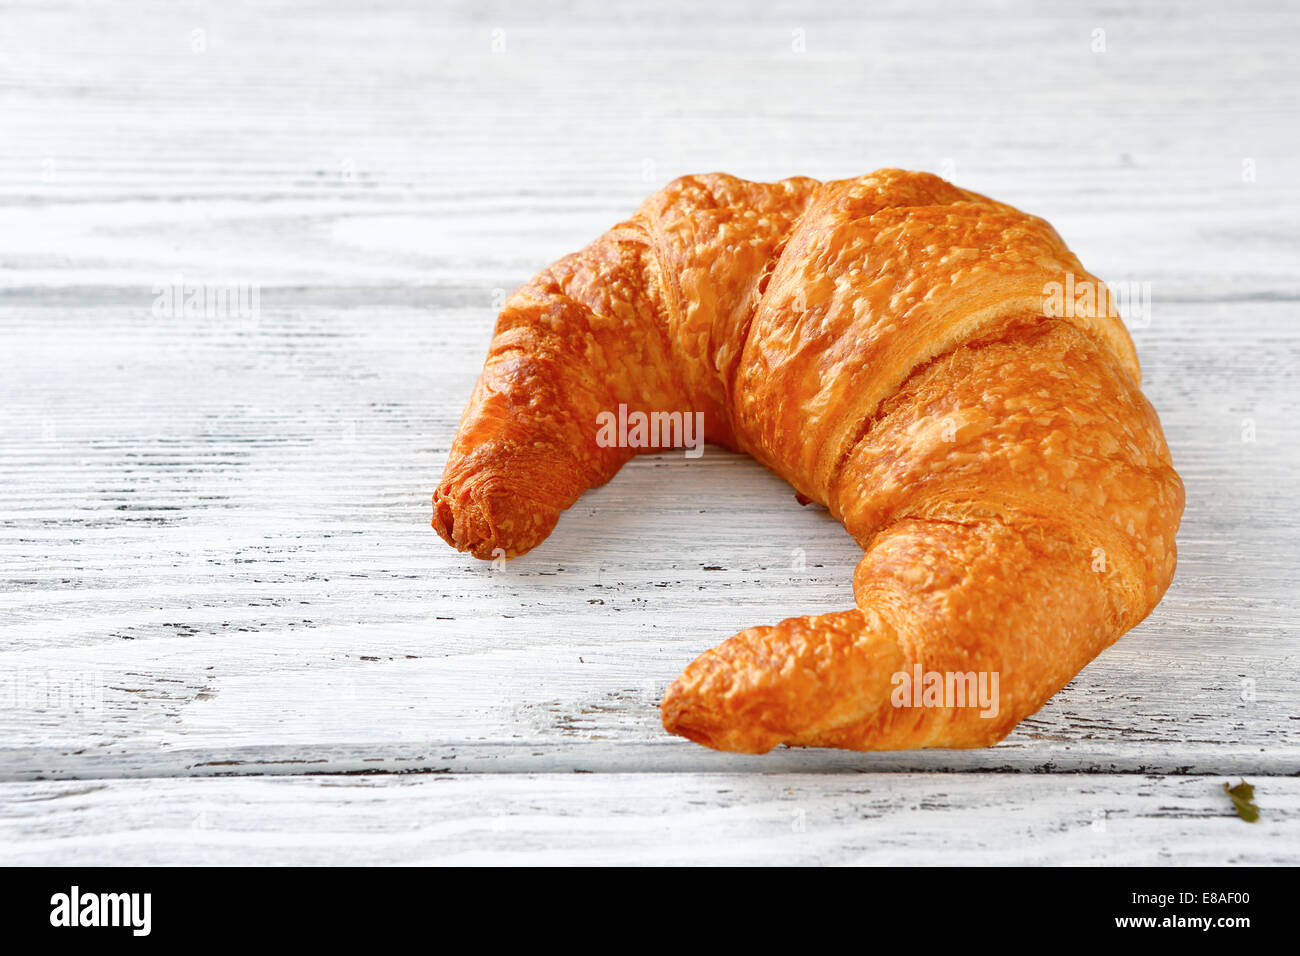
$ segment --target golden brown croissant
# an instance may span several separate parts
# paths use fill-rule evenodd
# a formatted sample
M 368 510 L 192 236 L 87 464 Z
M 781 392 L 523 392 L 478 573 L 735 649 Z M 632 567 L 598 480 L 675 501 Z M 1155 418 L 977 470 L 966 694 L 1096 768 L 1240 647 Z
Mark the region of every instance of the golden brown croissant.
M 646 201 L 633 217 L 541 273 L 504 303 L 486 364 L 461 421 L 435 501 L 433 525 L 446 541 L 481 558 L 521 555 L 547 537 L 561 512 L 642 449 L 597 438 L 601 415 L 703 411 L 706 440 L 750 454 L 839 519 L 865 552 L 854 574 L 855 609 L 747 629 L 695 660 L 669 689 L 662 706 L 665 728 L 716 749 L 761 753 L 779 744 L 867 749 L 991 746 L 1069 681 L 1084 665 L 1152 611 L 1172 579 L 1183 492 L 1155 413 L 1140 391 L 1136 353 L 1103 285 L 1085 271 L 1048 223 L 927 174 L 886 169 L 860 178 L 822 183 L 805 177 L 760 184 L 721 174 L 683 177 Z

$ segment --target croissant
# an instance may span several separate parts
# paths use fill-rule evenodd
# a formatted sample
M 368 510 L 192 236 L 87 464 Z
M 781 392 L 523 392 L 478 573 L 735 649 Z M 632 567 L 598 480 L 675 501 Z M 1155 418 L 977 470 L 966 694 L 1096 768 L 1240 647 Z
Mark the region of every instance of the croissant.
M 598 441 L 602 417 L 701 413 L 706 441 L 751 455 L 838 519 L 865 552 L 854 573 L 855 608 L 746 629 L 692 662 L 664 695 L 664 728 L 715 749 L 761 754 L 779 744 L 871 750 L 992 746 L 1155 607 L 1172 579 L 1184 495 L 1155 412 L 1140 391 L 1138 357 L 1104 284 L 1086 272 L 1047 222 L 928 174 L 886 169 L 858 178 L 825 182 L 800 177 L 764 184 L 717 173 L 679 178 L 586 248 L 549 266 L 507 300 L 434 497 L 433 526 L 448 543 L 479 558 L 515 557 L 538 545 L 582 493 L 609 480 L 640 448 L 630 441 Z

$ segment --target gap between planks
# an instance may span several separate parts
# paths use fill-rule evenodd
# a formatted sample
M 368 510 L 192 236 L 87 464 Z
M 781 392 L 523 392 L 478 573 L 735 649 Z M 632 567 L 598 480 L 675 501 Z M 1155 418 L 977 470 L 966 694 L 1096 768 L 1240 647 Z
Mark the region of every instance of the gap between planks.
M 188 748 L 159 752 L 101 752 L 48 748 L 0 748 L 0 782 L 247 776 L 456 775 L 560 773 L 593 774 L 847 774 L 884 773 L 1085 775 L 1102 773 L 1123 775 L 1300 776 L 1300 754 L 1263 752 L 1258 748 L 1222 747 L 1213 761 L 1202 751 L 1116 755 L 1110 745 L 1091 749 L 1076 745 L 1017 745 L 967 751 L 938 750 L 865 753 L 782 748 L 765 755 L 725 754 L 676 742 L 560 744 L 549 742 L 511 741 L 479 744 L 281 745 L 228 748 Z

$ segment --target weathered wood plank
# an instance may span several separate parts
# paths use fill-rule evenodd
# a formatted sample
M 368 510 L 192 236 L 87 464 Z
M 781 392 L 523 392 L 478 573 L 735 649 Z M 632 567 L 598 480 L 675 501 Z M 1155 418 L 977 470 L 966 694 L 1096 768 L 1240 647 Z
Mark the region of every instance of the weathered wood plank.
M 437 864 L 1060 864 L 1293 865 L 1300 860 L 1300 781 L 1290 777 L 1255 780 L 1260 821 L 1249 825 L 1234 816 L 1219 777 L 1170 777 L 877 774 L 747 774 L 519 775 L 120 781 L 106 784 L 0 784 L 0 864 L 94 865 Z
M 849 604 L 856 547 L 822 510 L 798 508 L 785 484 L 744 458 L 713 449 L 694 462 L 675 454 L 640 459 L 566 515 L 551 541 L 500 571 L 451 552 L 428 530 L 428 496 L 480 355 L 489 309 L 438 308 L 269 308 L 254 330 L 217 320 L 179 320 L 121 308 L 4 307 L 0 319 L 19 360 L 0 386 L 10 416 L 0 423 L 0 573 L 0 722 L 6 746 L 36 748 L 0 757 L 0 772 L 30 775 L 34 756 L 96 748 L 145 755 L 157 746 L 237 749 L 274 744 L 382 745 L 405 742 L 659 740 L 656 695 L 694 654 L 745 626 Z M 1296 462 L 1297 398 L 1242 374 L 1267 337 L 1279 379 L 1300 347 L 1300 338 L 1266 302 L 1245 304 L 1234 312 L 1258 336 L 1234 345 L 1215 338 L 1228 306 L 1186 302 L 1179 321 L 1142 329 L 1149 384 L 1189 489 L 1178 579 L 1153 617 L 1104 655 L 1008 742 L 1026 753 L 993 758 L 1020 766 L 1058 765 L 1068 745 L 1075 759 L 1141 768 L 1292 772 L 1299 750 L 1291 689 L 1300 672 L 1292 581 L 1299 536 L 1289 473 Z M 65 686 L 90 694 L 81 707 L 60 697 Z M 1255 442 L 1241 441 L 1242 419 L 1254 420 Z M 67 759 L 54 759 L 47 772 L 67 772 Z

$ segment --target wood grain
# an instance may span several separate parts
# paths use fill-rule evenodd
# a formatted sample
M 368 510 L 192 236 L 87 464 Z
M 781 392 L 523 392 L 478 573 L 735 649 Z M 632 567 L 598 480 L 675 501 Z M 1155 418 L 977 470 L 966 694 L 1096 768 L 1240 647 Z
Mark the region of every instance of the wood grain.
M 1296 570 L 1300 567 L 1297 225 L 1300 220 L 1300 21 L 1286 3 L 1180 4 L 1178 12 L 888 4 L 740 4 L 651 12 L 630 4 L 568 4 L 527 10 L 382 1 L 361 12 L 335 0 L 296 6 L 141 3 L 130 18 L 91 3 L 9 8 L 0 41 L 0 579 L 0 777 L 12 797 L 103 779 L 105 801 L 156 792 L 163 806 L 229 785 L 253 827 L 281 798 L 324 782 L 184 782 L 184 776 L 374 770 L 529 774 L 541 802 L 620 797 L 630 772 L 706 794 L 710 773 L 846 771 L 912 773 L 1033 770 L 1072 776 L 1044 786 L 1064 804 L 1099 786 L 1125 807 L 1146 774 L 1300 775 Z M 743 627 L 850 605 L 855 548 L 839 526 L 753 462 L 711 447 L 695 462 L 673 454 L 641 458 L 566 514 L 545 546 L 499 571 L 451 552 L 429 529 L 430 496 L 504 294 L 545 263 L 585 243 L 675 175 L 719 168 L 753 178 L 850 176 L 883 165 L 929 169 L 1050 219 L 1088 267 L 1112 283 L 1150 283 L 1150 317 L 1129 317 L 1145 378 L 1188 492 L 1177 578 L 1160 608 L 994 750 L 871 755 L 780 752 L 758 761 L 712 754 L 662 734 L 657 696 L 688 660 Z M 198 284 L 248 283 L 260 291 L 257 316 L 155 314 L 156 288 L 181 277 Z M 1019 778 L 945 773 L 934 783 L 962 796 L 959 830 L 999 811 Z M 1217 835 L 1174 829 L 1156 839 L 1136 830 L 1128 859 L 1160 861 L 1167 837 L 1210 859 Z M 177 860 L 209 851 L 156 832 L 134 858 Z M 988 858 L 1040 860 L 1027 837 Z M 81 859 L 72 837 L 41 848 L 47 859 Z M 537 860 L 561 859 L 563 840 L 537 836 Z M 649 839 L 639 830 L 609 854 L 625 860 Z M 84 852 L 101 860 L 130 843 L 112 838 Z M 1091 844 L 1065 841 L 1061 853 L 1096 861 Z M 695 856 L 720 861 L 731 852 L 720 837 Z M 327 853 L 289 840 L 278 858 Z M 473 859 L 470 835 L 446 853 Z
M 660 691 L 696 653 L 742 627 L 812 610 L 850 606 L 855 547 L 826 513 L 798 507 L 789 489 L 751 461 L 712 448 L 698 461 L 671 454 L 638 460 L 567 515 L 547 545 L 498 571 L 448 550 L 428 530 L 428 494 L 482 349 L 480 328 L 401 307 L 278 310 L 269 302 L 258 329 L 236 333 L 222 323 L 135 316 L 113 306 L 79 313 L 55 306 L 0 315 L 24 359 L 6 385 L 32 412 L 12 417 L 4 430 L 6 495 L 0 551 L 11 581 L 0 597 L 10 707 L 0 710 L 7 747 L 107 747 L 106 753 L 292 744 L 457 746 L 515 739 L 554 743 L 661 741 L 656 705 Z M 1100 658 L 991 756 L 946 754 L 948 766 L 1077 766 L 1079 760 L 1169 771 L 1300 773 L 1292 684 L 1299 666 L 1293 629 L 1294 512 L 1260 506 L 1258 495 L 1283 495 L 1296 415 L 1291 398 L 1254 445 L 1239 442 L 1236 419 L 1215 404 L 1243 400 L 1225 374 L 1216 392 L 1156 399 L 1190 492 L 1178 578 L 1154 616 Z M 1235 357 L 1202 328 L 1222 321 L 1217 306 L 1186 305 L 1177 332 L 1150 329 L 1145 342 L 1177 368 L 1204 369 Z M 78 341 L 76 374 L 51 378 L 48 363 L 64 341 Z M 84 706 L 62 706 L 62 684 L 90 687 Z M 28 776 L 42 769 L 8 752 L 0 769 Z M 1167 370 L 1149 365 L 1153 393 Z M 89 377 L 100 383 L 92 394 L 75 384 Z M 366 368 L 361 388 L 345 370 Z
M 1274 777 L 1256 791 L 1262 819 L 1250 825 L 1233 815 L 1220 778 L 1065 775 L 1023 776 L 1000 774 L 664 774 L 532 775 L 492 774 L 471 776 L 194 779 L 0 785 L 0 862 L 19 865 L 61 860 L 78 865 L 260 865 L 288 860 L 307 865 L 555 865 L 579 859 L 592 865 L 883 865 L 1029 864 L 1040 865 L 1294 865 L 1299 857 L 1292 836 L 1300 810 L 1300 781 Z

